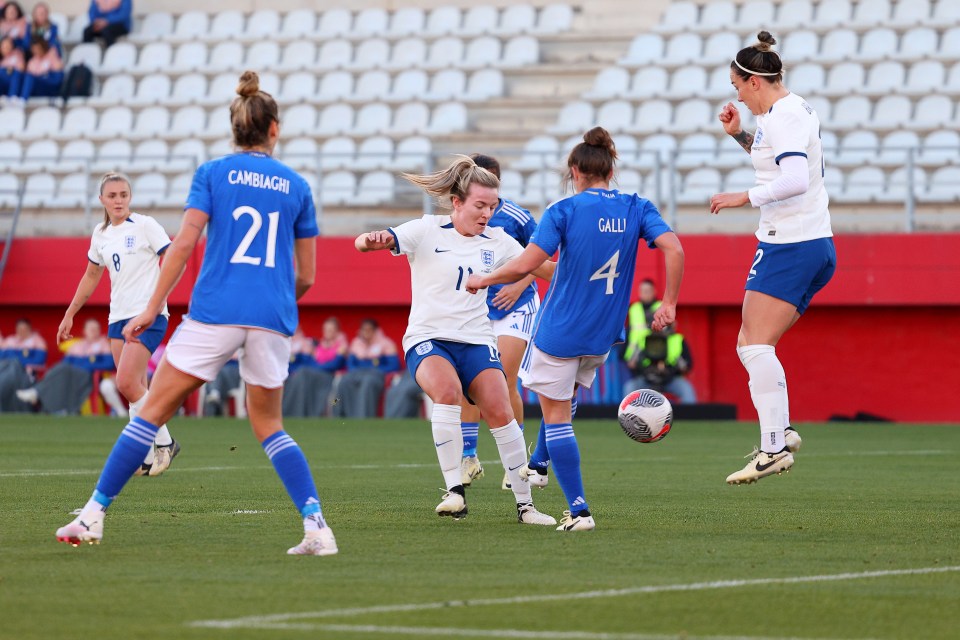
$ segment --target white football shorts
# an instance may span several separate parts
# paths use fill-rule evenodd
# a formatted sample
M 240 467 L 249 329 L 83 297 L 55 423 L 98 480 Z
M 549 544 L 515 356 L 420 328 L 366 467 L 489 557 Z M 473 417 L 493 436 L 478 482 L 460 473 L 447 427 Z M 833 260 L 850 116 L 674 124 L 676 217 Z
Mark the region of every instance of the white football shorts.
M 248 384 L 272 389 L 282 387 L 287 377 L 291 350 L 291 338 L 265 329 L 228 325 L 214 325 L 201 323 L 186 317 L 176 330 L 165 352 L 166 360 L 178 370 L 206 381 L 213 381 L 222 367 L 239 349 L 239 370 L 241 378 Z
M 604 364 L 609 353 L 599 356 L 583 356 L 572 358 L 558 358 L 545 353 L 530 342 L 518 375 L 524 387 L 540 395 L 556 401 L 570 400 L 573 396 L 576 384 L 590 388 L 595 380 L 597 368 Z
M 527 303 L 513 310 L 502 318 L 491 321 L 495 336 L 513 336 L 529 343 L 538 311 L 540 306 L 540 298 L 535 295 Z

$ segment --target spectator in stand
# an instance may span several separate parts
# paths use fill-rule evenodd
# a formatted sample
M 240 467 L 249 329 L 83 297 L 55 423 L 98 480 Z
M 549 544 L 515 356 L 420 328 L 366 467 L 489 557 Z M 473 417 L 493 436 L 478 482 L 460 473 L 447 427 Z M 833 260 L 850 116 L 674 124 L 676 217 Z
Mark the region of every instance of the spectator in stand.
M 41 39 L 47 42 L 51 48 L 55 48 L 59 56 L 63 59 L 63 51 L 59 36 L 57 25 L 52 23 L 50 19 L 49 8 L 46 3 L 42 2 L 33 7 L 30 21 L 25 33 L 18 43 L 19 47 L 25 50 L 29 49 L 34 39 Z
M 291 374 L 284 387 L 284 396 L 283 411 L 284 415 L 300 417 L 319 417 L 327 415 L 330 404 L 330 397 L 336 373 L 345 367 L 348 348 L 348 341 L 336 318 L 330 317 L 324 322 L 322 338 L 317 342 L 311 341 L 312 354 L 303 353 L 300 366 L 296 366 L 296 358 L 291 364 Z M 298 346 L 294 338 L 294 350 Z
M 95 38 L 103 39 L 105 47 L 110 47 L 122 36 L 127 35 L 132 30 L 132 0 L 92 0 L 88 11 L 90 23 L 83 31 L 83 42 L 93 42 Z
M 15 391 L 28 387 L 35 382 L 37 372 L 45 366 L 47 355 L 47 346 L 42 337 L 34 331 L 28 319 L 19 319 L 16 324 L 15 333 L 0 342 L 0 412 L 29 411 L 30 406 L 20 401 L 16 396 Z
M 10 90 L 14 77 L 22 74 L 25 69 L 26 64 L 24 54 L 16 45 L 12 37 L 4 37 L 0 42 L 0 95 L 5 99 Z
M 386 391 L 384 406 L 384 418 L 417 418 L 420 414 L 420 410 L 423 405 L 424 394 L 421 388 L 414 378 L 408 372 L 404 372 Z
M 25 72 L 13 74 L 8 96 L 14 99 L 18 98 L 25 101 L 31 97 L 59 97 L 64 78 L 63 64 L 58 52 L 46 40 L 36 39 L 31 42 L 31 57 L 27 63 Z
M 237 351 L 218 373 L 213 381 L 204 384 L 206 390 L 203 415 L 208 416 L 214 416 L 227 415 L 227 400 L 233 397 L 236 417 L 241 418 L 246 417 L 245 396 L 245 388 L 240 376 L 239 365 L 239 351 Z
M 27 21 L 20 5 L 16 2 L 8 2 L 3 6 L 2 17 L 0 20 L 0 37 L 10 37 L 17 41 L 24 37 L 27 32 Z
M 84 402 L 90 395 L 93 389 L 93 371 L 114 371 L 114 362 L 109 342 L 102 332 L 101 324 L 91 317 L 84 325 L 83 337 L 71 342 L 67 348 L 63 360 L 48 371 L 40 382 L 29 388 L 19 390 L 15 393 L 21 401 L 39 408 L 48 413 L 63 414 L 78 414 Z
M 338 390 L 337 415 L 350 418 L 367 418 L 376 416 L 380 399 L 384 388 L 386 374 L 399 369 L 399 359 L 395 343 L 384 334 L 375 320 L 369 318 L 362 321 L 357 337 L 350 344 L 347 362 L 347 371 L 339 382 Z
M 288 377 L 284 384 L 283 403 L 283 415 L 294 417 L 308 417 L 307 411 L 315 409 L 316 402 L 312 402 L 313 390 L 308 380 L 309 375 L 305 373 L 316 364 L 313 353 L 316 345 L 316 340 L 305 335 L 302 326 L 297 326 L 294 334 L 291 339 L 291 348 Z

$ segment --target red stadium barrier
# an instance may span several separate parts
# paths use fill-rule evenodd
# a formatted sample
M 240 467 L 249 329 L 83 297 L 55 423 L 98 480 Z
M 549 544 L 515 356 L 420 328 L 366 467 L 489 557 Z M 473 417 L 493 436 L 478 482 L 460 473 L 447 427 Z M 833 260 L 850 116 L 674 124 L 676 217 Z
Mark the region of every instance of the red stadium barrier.
M 792 419 L 800 421 L 866 412 L 901 421 L 955 421 L 960 419 L 960 330 L 960 234 L 862 235 L 837 237 L 839 271 L 802 320 L 777 347 L 788 376 Z M 696 363 L 691 378 L 702 401 L 735 403 L 743 420 L 756 417 L 746 387 L 747 377 L 735 354 L 744 276 L 754 256 L 755 238 L 742 236 L 683 236 L 687 265 L 677 326 L 688 338 Z M 351 337 L 364 317 L 375 317 L 398 344 L 405 328 L 410 296 L 409 271 L 404 260 L 382 253 L 359 255 L 348 238 L 322 238 L 318 240 L 317 285 L 301 300 L 302 321 L 308 335 L 319 335 L 322 322 L 328 315 L 337 315 Z M 0 288 L 0 332 L 10 334 L 17 317 L 28 316 L 46 339 L 52 343 L 57 326 L 83 272 L 89 240 L 82 238 L 16 239 Z M 203 252 L 197 252 L 170 300 L 175 324 L 186 308 Z M 642 251 L 636 273 L 663 282 L 663 265 L 658 251 Z M 89 316 L 105 319 L 110 288 L 102 282 L 77 321 Z

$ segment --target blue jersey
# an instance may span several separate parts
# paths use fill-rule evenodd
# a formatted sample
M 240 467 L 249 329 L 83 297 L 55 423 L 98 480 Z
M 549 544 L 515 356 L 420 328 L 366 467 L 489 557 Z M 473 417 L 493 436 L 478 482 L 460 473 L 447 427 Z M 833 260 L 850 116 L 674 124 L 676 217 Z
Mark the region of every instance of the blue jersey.
M 614 343 L 624 341 L 624 323 L 630 300 L 638 243 L 641 238 L 653 249 L 656 237 L 671 231 L 652 202 L 635 195 L 622 194 L 614 190 L 590 189 L 551 205 L 545 212 L 531 240 L 550 256 L 560 250 L 558 264 L 534 331 L 533 342 L 543 352 L 555 357 L 566 358 L 606 354 Z
M 295 295 L 294 240 L 319 235 L 310 187 L 301 176 L 282 163 L 263 153 L 249 152 L 234 154 L 204 163 L 196 172 L 185 207 L 201 210 L 209 216 L 206 249 L 201 269 L 191 297 L 189 317 L 201 323 L 259 327 L 292 336 L 299 321 Z
M 488 223 L 489 227 L 500 227 L 523 247 L 527 246 L 536 228 L 537 224 L 529 212 L 511 201 L 504 199 L 500 199 L 500 203 Z M 512 311 L 520 308 L 537 294 L 536 282 L 527 287 L 510 310 L 497 309 L 493 304 L 493 300 L 497 293 L 504 285 L 495 285 L 488 288 L 487 301 L 489 311 L 487 316 L 494 321 L 507 316 Z

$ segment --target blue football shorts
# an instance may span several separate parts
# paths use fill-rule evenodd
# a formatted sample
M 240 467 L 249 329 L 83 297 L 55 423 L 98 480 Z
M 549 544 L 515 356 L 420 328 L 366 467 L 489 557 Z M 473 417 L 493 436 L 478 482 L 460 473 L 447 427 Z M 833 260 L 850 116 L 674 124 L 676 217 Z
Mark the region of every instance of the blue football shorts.
M 832 237 L 828 237 L 801 242 L 782 244 L 758 243 L 756 254 L 748 274 L 745 289 L 760 292 L 788 302 L 795 306 L 801 315 L 806 311 L 814 295 L 828 283 L 834 274 L 836 266 L 836 252 Z
M 445 340 L 428 340 L 419 343 L 406 352 L 405 358 L 408 370 L 415 381 L 416 371 L 425 358 L 432 356 L 439 356 L 447 360 L 455 369 L 460 380 L 464 395 L 472 403 L 469 397 L 468 392 L 471 383 L 481 372 L 487 369 L 496 369 L 503 372 L 499 354 L 496 349 L 488 345 L 481 345 L 462 343 Z
M 141 343 L 153 354 L 163 340 L 168 327 L 168 318 L 160 314 L 151 326 L 138 337 Z M 108 324 L 108 338 L 124 340 L 122 331 L 131 318 Z

